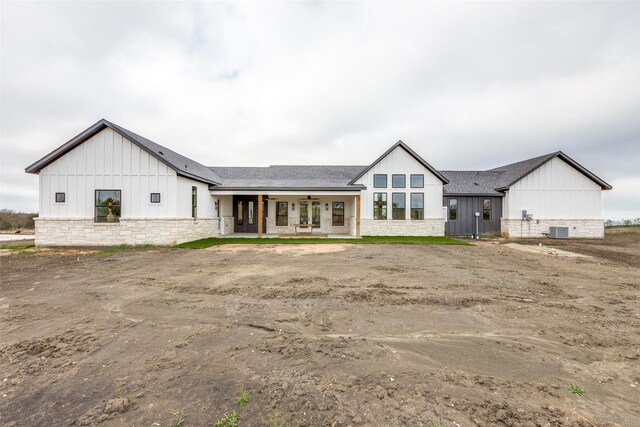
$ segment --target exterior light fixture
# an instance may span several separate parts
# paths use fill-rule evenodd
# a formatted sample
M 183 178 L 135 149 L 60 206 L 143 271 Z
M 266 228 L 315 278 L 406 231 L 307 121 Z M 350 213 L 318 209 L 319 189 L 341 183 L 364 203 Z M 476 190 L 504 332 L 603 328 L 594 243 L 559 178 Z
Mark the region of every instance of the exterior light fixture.
M 325 203 L 325 210 L 328 211 L 329 210 L 329 206 L 328 203 Z
M 295 203 L 292 203 L 292 211 L 295 211 Z

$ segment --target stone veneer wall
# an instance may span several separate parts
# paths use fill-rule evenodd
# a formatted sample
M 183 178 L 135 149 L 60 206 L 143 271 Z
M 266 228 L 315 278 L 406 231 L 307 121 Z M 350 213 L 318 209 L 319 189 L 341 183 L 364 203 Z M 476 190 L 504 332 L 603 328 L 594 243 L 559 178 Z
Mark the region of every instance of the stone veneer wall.
M 604 238 L 604 220 L 598 219 L 544 219 L 528 221 L 523 221 L 519 219 L 501 219 L 501 233 L 503 237 L 516 238 L 532 238 L 547 237 L 542 233 L 549 233 L 549 227 L 554 226 L 565 226 L 569 228 L 569 238 Z
M 334 226 L 321 223 L 321 229 L 314 228 L 312 232 L 317 233 L 355 235 L 355 230 L 354 228 L 352 233 L 351 223 L 355 227 L 355 218 L 345 218 L 345 226 Z M 289 216 L 288 221 L 289 226 L 275 226 L 276 219 L 273 217 L 266 217 L 267 229 L 267 233 L 272 234 L 295 234 L 295 229 L 294 225 L 299 219 L 295 216 Z M 310 229 L 299 229 L 301 233 L 308 233 Z
M 434 218 L 422 220 L 383 220 L 361 219 L 361 236 L 369 235 L 386 236 L 444 236 L 445 232 L 444 219 Z
M 176 244 L 218 235 L 219 223 L 218 218 L 206 219 L 179 219 L 165 218 L 131 219 L 121 218 L 119 223 L 95 223 L 93 219 L 71 218 L 63 219 L 35 218 L 35 226 L 36 230 L 35 241 L 37 246 L 108 246 L 126 244 L 131 245 L 148 244 L 165 245 Z

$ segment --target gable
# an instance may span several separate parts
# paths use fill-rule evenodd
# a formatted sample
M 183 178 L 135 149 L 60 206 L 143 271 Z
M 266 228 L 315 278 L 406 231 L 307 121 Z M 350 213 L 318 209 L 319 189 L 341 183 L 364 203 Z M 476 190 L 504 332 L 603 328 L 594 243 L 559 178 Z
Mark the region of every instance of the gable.
M 429 172 L 429 174 L 437 178 L 443 184 L 449 183 L 446 177 L 445 177 L 422 158 L 403 142 L 400 140 L 371 164 L 350 181 L 349 184 L 362 183 L 363 181 L 361 178 L 367 174 L 373 169 L 377 167 L 382 161 L 384 165 L 393 167 L 402 166 L 402 164 L 394 165 L 393 162 L 400 163 L 409 155 L 414 161 L 408 161 L 404 164 L 410 165 L 416 162 Z M 397 173 L 410 173 L 408 172 L 404 172 L 400 169 Z
M 104 128 L 73 149 L 58 157 L 39 170 L 40 175 L 102 176 L 156 175 L 163 176 L 176 176 L 175 172 L 165 164 L 149 154 L 120 134 L 109 128 Z
M 106 129 L 110 129 L 125 138 L 131 143 L 135 145 L 173 170 L 179 175 L 213 185 L 218 185 L 218 179 L 212 171 L 204 166 L 171 150 L 106 120 L 102 119 L 41 159 L 29 166 L 24 170 L 28 173 L 39 173 L 44 168 L 61 157 L 75 149 L 100 132 Z
M 386 154 L 368 167 L 354 180 L 350 183 L 366 185 L 371 186 L 373 181 L 373 175 L 378 174 L 384 174 L 388 175 L 389 186 L 391 186 L 391 175 L 396 174 L 405 174 L 408 183 L 411 174 L 419 174 L 424 175 L 425 186 L 435 184 L 442 185 L 444 177 L 437 171 L 433 171 L 427 167 L 411 153 L 400 146 L 396 145 L 392 150 L 385 153 Z
M 558 156 L 544 163 L 511 185 L 510 190 L 516 191 L 521 190 L 551 190 L 574 191 L 597 191 L 601 190 L 601 186 L 593 180 L 586 176 L 579 170 Z

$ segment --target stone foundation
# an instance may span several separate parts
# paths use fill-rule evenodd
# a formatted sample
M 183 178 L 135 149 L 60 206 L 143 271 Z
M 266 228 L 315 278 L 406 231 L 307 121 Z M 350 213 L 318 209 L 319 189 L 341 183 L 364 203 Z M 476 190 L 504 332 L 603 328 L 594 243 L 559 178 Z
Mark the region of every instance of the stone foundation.
M 218 235 L 219 223 L 219 218 L 205 219 L 182 219 L 165 218 L 131 219 L 121 218 L 119 223 L 95 223 L 93 219 L 77 218 L 56 219 L 42 218 L 35 218 L 35 226 L 36 230 L 35 241 L 37 246 L 93 246 L 134 245 L 150 244 L 159 245 L 171 245 Z
M 554 226 L 561 226 L 568 227 L 569 234 L 569 238 L 604 238 L 604 221 L 600 219 L 543 219 L 528 221 L 523 221 L 519 219 L 501 219 L 501 233 L 503 237 L 512 238 L 535 238 L 546 237 L 545 233 L 549 233 L 549 227 Z
M 361 235 L 365 236 L 369 235 L 374 236 L 444 236 L 445 232 L 445 224 L 443 219 L 439 218 L 433 218 L 422 220 L 383 220 L 361 219 Z

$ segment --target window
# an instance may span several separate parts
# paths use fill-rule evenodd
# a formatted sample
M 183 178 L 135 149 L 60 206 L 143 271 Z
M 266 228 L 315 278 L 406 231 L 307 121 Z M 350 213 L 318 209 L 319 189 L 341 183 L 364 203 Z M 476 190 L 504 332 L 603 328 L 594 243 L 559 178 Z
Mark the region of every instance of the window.
M 383 174 L 374 174 L 374 188 L 387 188 L 387 175 Z
M 150 203 L 159 203 L 161 202 L 161 198 L 160 193 L 150 193 Z
M 288 202 L 284 201 L 277 201 L 276 204 L 276 226 L 288 226 Z
M 238 201 L 237 206 L 237 225 L 243 225 L 244 214 L 243 209 L 243 201 Z
M 344 226 L 344 202 L 333 202 L 332 205 L 332 226 Z
M 192 218 L 196 219 L 197 217 L 197 187 L 193 186 L 192 189 L 192 212 L 191 214 Z
M 491 221 L 491 217 L 492 217 L 491 213 L 492 209 L 492 200 L 488 198 L 487 198 L 483 200 L 483 214 L 482 212 L 483 217 L 483 221 Z
M 387 193 L 374 193 L 374 199 L 373 203 L 374 213 L 374 220 L 387 220 Z
M 406 199 L 405 193 L 392 193 L 392 220 L 405 220 L 405 197 Z
M 248 224 L 253 224 L 254 222 L 254 216 L 253 218 L 254 212 L 254 202 L 252 201 L 248 201 L 247 214 L 248 212 Z
M 393 176 L 392 174 L 392 187 L 395 188 L 405 188 L 406 186 L 406 175 L 398 175 L 394 174 Z
M 55 195 L 55 202 L 58 203 L 65 203 L 65 193 L 63 192 L 56 192 Z
M 410 184 L 411 188 L 424 188 L 424 175 L 420 174 L 412 174 L 410 177 Z
M 411 207 L 411 220 L 424 220 L 424 193 L 411 193 L 410 197 Z
M 458 199 L 456 198 L 452 198 L 450 199 L 449 200 L 449 220 L 453 221 L 458 219 Z
M 119 222 L 121 214 L 121 190 L 95 190 L 95 222 Z

